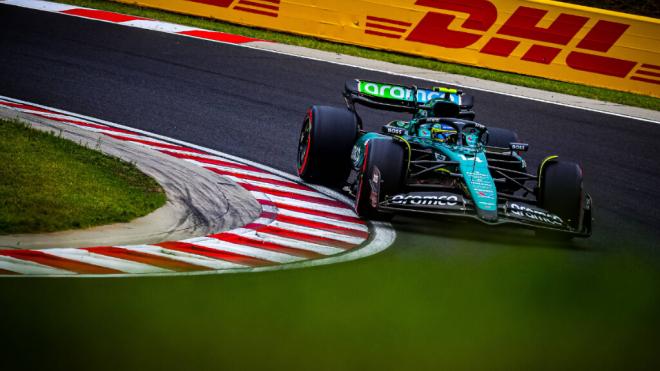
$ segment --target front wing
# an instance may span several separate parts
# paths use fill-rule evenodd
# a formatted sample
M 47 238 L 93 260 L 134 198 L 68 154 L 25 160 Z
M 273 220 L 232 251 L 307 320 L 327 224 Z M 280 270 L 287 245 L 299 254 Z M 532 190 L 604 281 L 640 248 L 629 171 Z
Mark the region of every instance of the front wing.
M 515 224 L 538 230 L 547 230 L 561 232 L 580 237 L 587 237 L 591 235 L 591 198 L 587 193 L 585 200 L 578 229 L 573 228 L 564 221 L 560 217 L 529 203 L 515 200 L 498 199 L 498 217 L 496 221 L 486 221 L 478 216 L 474 203 L 460 194 L 450 192 L 426 191 L 405 193 L 389 197 L 377 203 L 377 209 L 382 212 L 397 213 L 409 213 L 439 215 L 473 218 L 489 225 L 510 224 Z M 373 195 L 372 202 L 381 199 Z

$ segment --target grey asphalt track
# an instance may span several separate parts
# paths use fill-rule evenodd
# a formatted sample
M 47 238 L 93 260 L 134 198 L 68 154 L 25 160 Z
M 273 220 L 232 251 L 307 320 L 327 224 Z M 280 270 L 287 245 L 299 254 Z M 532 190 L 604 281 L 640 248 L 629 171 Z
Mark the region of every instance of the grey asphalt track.
M 0 94 L 103 119 L 187 141 L 233 154 L 293 173 L 298 132 L 305 109 L 311 104 L 343 105 L 341 90 L 346 79 L 361 78 L 424 86 L 429 83 L 337 65 L 94 21 L 0 5 Z M 634 250 L 658 259 L 657 242 L 660 237 L 660 208 L 658 204 L 660 125 L 483 92 L 469 92 L 476 96 L 477 120 L 487 125 L 516 129 L 523 140 L 531 144 L 528 160 L 532 169 L 545 155 L 557 154 L 564 159 L 578 160 L 584 168 L 587 190 L 592 194 L 595 204 L 594 236 L 590 239 L 576 241 L 565 247 L 593 250 Z M 469 223 L 456 228 L 445 228 L 446 220 L 424 222 L 409 218 L 398 218 L 393 222 L 400 236 L 391 253 L 414 254 L 417 249 L 434 249 L 440 246 L 446 251 L 467 246 L 478 249 L 485 243 L 530 245 L 540 243 L 516 231 L 489 228 Z M 375 129 L 394 116 L 389 113 L 362 110 L 367 129 Z M 505 230 L 505 238 L 491 236 Z M 466 232 L 473 236 L 465 239 Z

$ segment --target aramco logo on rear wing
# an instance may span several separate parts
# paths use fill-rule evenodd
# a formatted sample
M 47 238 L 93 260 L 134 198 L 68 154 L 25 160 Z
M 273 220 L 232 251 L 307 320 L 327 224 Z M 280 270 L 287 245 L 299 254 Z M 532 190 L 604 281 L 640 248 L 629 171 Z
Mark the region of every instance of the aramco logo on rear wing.
M 231 8 L 234 10 L 272 17 L 278 17 L 280 0 L 202 0 L 187 0 L 187 1 L 209 5 L 225 8 Z M 236 3 L 232 8 L 231 5 L 235 2 Z
M 468 17 L 461 25 L 462 30 L 449 29 L 456 15 L 429 10 L 415 26 L 411 23 L 393 19 L 367 15 L 365 33 L 373 35 L 416 42 L 447 48 L 461 49 L 471 46 L 481 39 L 493 26 L 497 20 L 498 13 L 495 5 L 487 0 L 416 0 L 416 5 L 445 11 L 467 13 Z M 508 58 L 521 43 L 518 39 L 540 42 L 554 46 L 533 43 L 522 55 L 521 60 L 541 64 L 550 64 L 588 22 L 590 17 L 561 13 L 546 27 L 538 26 L 549 22 L 545 18 L 549 11 L 525 6 L 519 6 L 478 52 L 485 54 Z M 605 56 L 631 25 L 603 20 L 597 20 L 595 24 L 568 54 L 565 60 L 566 65 L 575 70 L 615 77 L 626 78 L 639 62 Z M 640 63 L 640 67 L 629 79 L 660 85 L 660 66 Z M 412 26 L 411 31 L 405 36 Z

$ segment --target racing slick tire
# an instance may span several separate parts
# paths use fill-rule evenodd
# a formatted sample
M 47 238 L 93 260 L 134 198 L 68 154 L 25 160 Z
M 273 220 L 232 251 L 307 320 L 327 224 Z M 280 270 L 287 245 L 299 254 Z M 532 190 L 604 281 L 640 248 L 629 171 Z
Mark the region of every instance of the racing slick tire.
M 543 163 L 539 171 L 539 184 L 538 195 L 539 205 L 546 210 L 560 217 L 564 222 L 577 231 L 581 225 L 583 205 L 585 198 L 585 194 L 583 190 L 583 176 L 581 167 L 577 163 L 552 160 Z M 551 238 L 569 239 L 571 235 L 566 233 L 546 231 L 539 231 L 539 236 Z
M 487 146 L 503 148 L 509 148 L 511 143 L 517 143 L 520 141 L 517 133 L 511 130 L 502 128 L 488 128 L 488 137 Z M 497 186 L 499 192 L 512 194 L 521 187 L 514 182 L 507 179 L 504 183 L 498 183 Z M 525 172 L 526 170 L 523 162 L 519 163 L 498 163 L 498 166 L 503 168 L 521 172 Z
M 305 181 L 330 186 L 338 185 L 347 178 L 351 168 L 350 158 L 352 149 L 358 134 L 359 124 L 357 115 L 348 109 L 325 106 L 312 106 L 308 110 L 302 126 L 298 148 L 297 165 L 298 175 Z
M 487 146 L 505 148 L 509 148 L 509 144 L 513 142 L 515 143 L 519 142 L 519 138 L 517 133 L 511 130 L 502 128 L 492 128 L 488 127 L 488 137 Z
M 382 200 L 387 196 L 395 195 L 401 189 L 405 172 L 404 166 L 405 154 L 403 147 L 395 142 L 390 138 L 374 138 L 367 142 L 362 168 L 359 174 L 355 205 L 356 213 L 362 217 L 377 220 L 385 220 L 390 219 L 394 214 L 379 211 L 376 204 Z M 376 193 L 374 189 L 376 181 L 378 184 Z M 378 198 L 374 199 L 377 194 Z

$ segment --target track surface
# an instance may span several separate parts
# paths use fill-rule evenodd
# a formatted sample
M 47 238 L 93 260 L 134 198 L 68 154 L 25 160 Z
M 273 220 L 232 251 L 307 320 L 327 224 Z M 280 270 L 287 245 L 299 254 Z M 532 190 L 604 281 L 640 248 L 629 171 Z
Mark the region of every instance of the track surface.
M 301 117 L 308 104 L 343 105 L 340 93 L 344 81 L 355 77 L 420 85 L 425 83 L 378 73 L 248 49 L 81 19 L 1 5 L 0 22 L 3 26 L 0 42 L 0 91 L 5 95 L 109 120 L 217 149 L 292 172 Z M 660 125 L 481 92 L 475 92 L 479 120 L 488 125 L 513 128 L 532 146 L 528 158 L 533 167 L 546 154 L 558 154 L 565 159 L 579 159 L 586 173 L 586 186 L 594 198 L 596 207 L 594 236 L 588 241 L 577 241 L 574 245 L 599 249 L 640 249 L 652 251 L 653 241 L 657 241 L 660 218 L 656 190 L 660 182 L 657 148 L 660 138 Z M 363 110 L 363 116 L 371 129 L 391 118 L 391 114 Z M 411 227 L 412 219 L 399 218 L 399 229 L 427 233 L 431 226 Z M 437 242 L 452 245 L 457 236 L 437 231 Z M 468 225 L 469 229 L 488 230 L 478 225 Z

